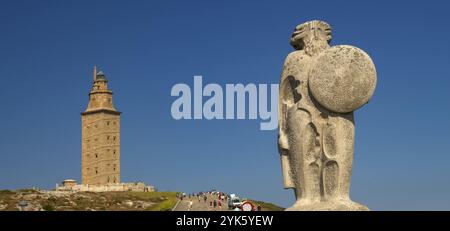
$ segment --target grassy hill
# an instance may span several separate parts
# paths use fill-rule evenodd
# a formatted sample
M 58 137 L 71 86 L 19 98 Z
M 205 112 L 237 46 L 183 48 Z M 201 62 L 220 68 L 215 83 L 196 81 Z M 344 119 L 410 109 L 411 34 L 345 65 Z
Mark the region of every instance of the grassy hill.
M 25 210 L 38 211 L 170 211 L 172 207 L 176 204 L 176 193 L 172 192 L 100 192 L 96 193 L 92 192 L 71 192 L 38 191 L 36 190 L 27 189 L 23 190 L 12 191 L 8 190 L 0 190 L 0 211 L 12 211 L 19 210 L 19 202 L 26 202 Z
M 15 211 L 20 210 L 19 203 L 26 203 L 24 210 L 31 211 L 169 211 L 173 208 L 177 201 L 176 192 L 69 192 L 47 191 L 41 191 L 30 189 L 24 189 L 15 191 L 5 190 L 0 190 L 0 211 Z M 274 204 L 260 201 L 251 200 L 254 205 L 261 206 L 262 211 L 280 211 L 284 209 Z
M 284 208 L 271 203 L 261 201 L 251 200 L 250 201 L 256 206 L 261 206 L 261 211 L 283 211 L 284 209 Z

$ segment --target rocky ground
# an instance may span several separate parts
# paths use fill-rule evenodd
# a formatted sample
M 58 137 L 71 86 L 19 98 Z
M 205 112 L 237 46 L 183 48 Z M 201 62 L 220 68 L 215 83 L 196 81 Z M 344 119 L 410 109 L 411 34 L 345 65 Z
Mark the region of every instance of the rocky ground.
M 103 192 L 99 193 L 89 192 L 73 192 L 51 191 L 34 190 L 29 189 L 15 191 L 5 190 L 0 190 L 0 211 L 16 211 L 20 210 L 31 211 L 117 211 L 166 211 L 171 210 L 176 203 L 176 193 L 172 192 Z

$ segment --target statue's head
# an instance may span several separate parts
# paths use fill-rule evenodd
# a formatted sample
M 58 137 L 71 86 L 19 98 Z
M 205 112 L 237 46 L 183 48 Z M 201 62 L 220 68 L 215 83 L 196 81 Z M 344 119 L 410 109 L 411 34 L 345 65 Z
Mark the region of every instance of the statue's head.
M 327 22 L 316 20 L 312 20 L 314 21 L 309 21 L 301 24 L 296 27 L 291 37 L 290 44 L 297 50 L 305 50 L 308 46 L 312 46 L 316 47 L 315 43 L 316 44 L 324 44 L 328 45 L 331 41 L 332 36 L 331 35 L 331 27 Z

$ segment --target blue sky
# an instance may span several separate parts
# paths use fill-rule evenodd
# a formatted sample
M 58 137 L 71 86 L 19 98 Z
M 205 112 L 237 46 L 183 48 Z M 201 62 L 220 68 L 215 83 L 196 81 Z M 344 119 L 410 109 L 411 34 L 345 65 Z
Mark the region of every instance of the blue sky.
M 175 98 L 170 96 L 171 87 L 177 83 L 193 84 L 193 75 L 202 75 L 204 83 L 217 83 L 223 86 L 227 83 L 278 83 L 284 58 L 290 52 L 289 37 L 297 24 L 314 19 L 326 20 L 333 26 L 333 45 L 348 44 L 364 49 L 373 59 L 378 71 L 378 85 L 371 102 L 356 112 L 356 140 L 351 195 L 354 200 L 366 204 L 373 210 L 450 210 L 450 119 L 449 115 L 450 101 L 450 33 L 448 29 L 450 4 L 445 1 L 339 1 L 225 1 L 214 3 L 207 1 L 19 1 L 0 2 L 0 188 L 11 189 L 29 187 L 51 188 L 65 178 L 80 179 L 81 145 L 81 113 L 86 107 L 94 63 L 106 73 L 113 91 L 115 105 L 122 113 L 122 181 L 143 181 L 162 190 L 179 190 L 190 192 L 215 188 L 287 206 L 294 201 L 294 193 L 283 189 L 277 143 L 277 131 L 260 131 L 258 120 L 173 120 L 169 111 Z

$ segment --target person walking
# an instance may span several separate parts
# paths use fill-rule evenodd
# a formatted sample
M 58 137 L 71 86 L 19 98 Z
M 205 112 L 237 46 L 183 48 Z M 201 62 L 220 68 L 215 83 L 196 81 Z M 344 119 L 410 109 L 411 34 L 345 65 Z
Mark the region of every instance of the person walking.
M 189 206 L 188 211 L 191 211 L 193 203 L 193 202 L 191 199 L 189 202 Z

